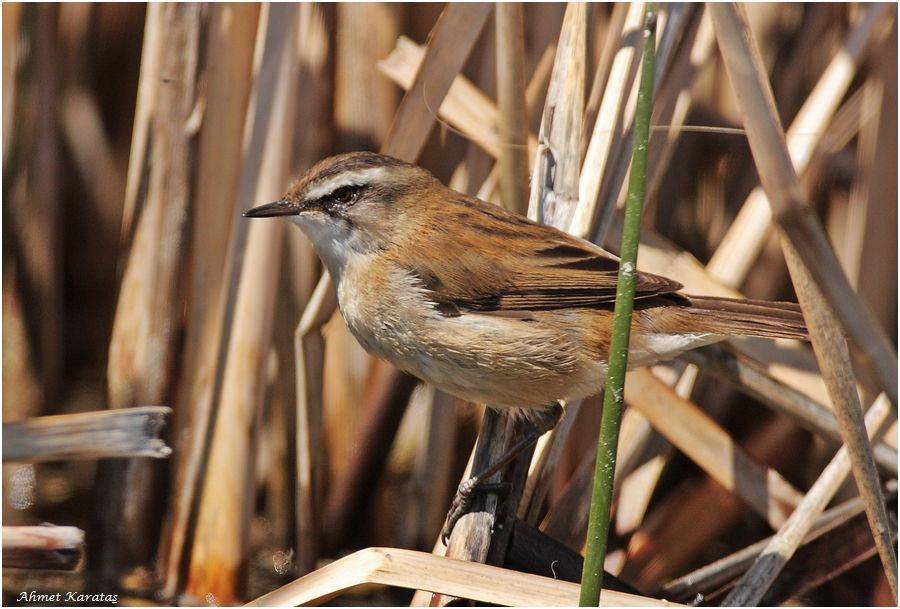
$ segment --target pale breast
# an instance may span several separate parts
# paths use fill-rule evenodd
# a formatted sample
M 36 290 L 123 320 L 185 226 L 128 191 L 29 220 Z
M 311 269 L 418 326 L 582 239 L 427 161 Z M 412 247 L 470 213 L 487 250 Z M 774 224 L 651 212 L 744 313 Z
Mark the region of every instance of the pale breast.
M 459 397 L 500 407 L 544 407 L 560 399 L 575 399 L 597 392 L 606 374 L 605 365 L 595 353 L 586 353 L 578 325 L 555 314 L 539 315 L 529 321 L 475 313 L 447 316 L 438 311 L 416 279 L 399 267 L 380 269 L 377 261 L 361 259 L 345 268 L 337 291 L 341 312 L 352 333 L 367 351 L 392 363 L 399 368 Z

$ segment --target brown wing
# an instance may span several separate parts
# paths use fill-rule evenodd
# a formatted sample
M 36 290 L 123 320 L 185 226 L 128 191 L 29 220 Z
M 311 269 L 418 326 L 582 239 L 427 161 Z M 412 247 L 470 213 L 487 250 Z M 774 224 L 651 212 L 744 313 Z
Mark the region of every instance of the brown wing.
M 548 226 L 538 224 L 476 199 L 458 196 L 447 210 L 447 227 L 451 223 L 459 225 L 450 230 L 440 227 L 429 230 L 426 236 L 442 255 L 432 257 L 433 264 L 410 267 L 410 272 L 421 280 L 423 286 L 442 312 L 449 314 L 472 311 L 518 317 L 524 312 L 568 308 L 611 307 L 615 297 L 619 260 L 599 247 Z M 643 299 L 681 289 L 681 284 L 660 276 L 638 272 L 635 298 Z

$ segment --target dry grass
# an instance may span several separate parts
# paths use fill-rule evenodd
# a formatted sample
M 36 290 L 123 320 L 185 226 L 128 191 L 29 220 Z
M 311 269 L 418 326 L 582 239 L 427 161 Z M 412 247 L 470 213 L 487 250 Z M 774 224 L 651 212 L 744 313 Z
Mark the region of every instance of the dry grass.
M 278 222 L 245 222 L 239 212 L 278 197 L 292 178 L 329 153 L 358 149 L 378 150 L 420 163 L 455 188 L 521 210 L 617 249 L 638 67 L 639 5 L 281 5 L 3 5 L 3 434 L 35 429 L 4 449 L 4 530 L 4 557 L 8 527 L 44 523 L 79 528 L 66 571 L 4 570 L 3 601 L 12 602 L 22 590 L 106 592 L 163 603 L 230 604 L 259 597 L 312 572 L 261 602 L 319 602 L 343 593 L 370 605 L 446 603 L 456 596 L 497 603 L 572 603 L 574 586 L 549 579 L 577 577 L 599 416 L 596 398 L 572 407 L 562 423 L 517 470 L 516 490 L 504 501 L 492 501 L 455 532 L 449 555 L 490 563 L 490 568 L 409 551 L 445 552 L 437 531 L 474 446 L 480 411 L 438 391 L 414 389 L 414 382 L 365 354 L 343 326 L 327 276 L 303 236 Z M 879 552 L 888 565 L 896 542 L 897 88 L 896 8 L 889 5 L 762 4 L 745 7 L 754 36 L 744 49 L 718 47 L 729 8 L 711 16 L 702 5 L 663 7 L 646 213 L 639 267 L 680 280 L 693 293 L 797 300 L 812 314 L 813 345 L 743 341 L 630 375 L 619 451 L 614 531 L 605 567 L 646 597 L 604 596 L 606 602 L 649 603 L 655 599 L 843 605 L 891 605 L 895 578 L 886 578 L 866 516 L 881 530 Z M 101 408 L 168 407 L 168 459 L 85 460 L 37 456 L 43 415 L 84 416 Z M 131 453 L 93 438 L 76 449 L 91 459 Z M 869 433 L 883 438 L 868 450 L 859 402 L 868 407 Z M 516 517 L 547 535 L 514 535 Z M 479 452 L 500 450 L 498 437 L 482 434 Z M 142 429 L 157 455 L 167 453 L 150 430 Z M 864 475 L 862 502 L 848 475 Z M 759 66 L 773 95 L 747 71 Z

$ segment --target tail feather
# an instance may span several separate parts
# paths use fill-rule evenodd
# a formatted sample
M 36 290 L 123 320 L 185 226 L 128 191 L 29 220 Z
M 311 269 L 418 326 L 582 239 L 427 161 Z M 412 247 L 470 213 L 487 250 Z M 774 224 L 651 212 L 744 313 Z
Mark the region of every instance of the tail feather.
M 710 331 L 715 332 L 720 328 L 722 334 L 772 338 L 786 338 L 804 340 L 810 340 L 800 307 L 795 303 L 709 297 L 686 296 L 690 303 L 688 309 L 703 312 L 704 325 L 708 325 Z

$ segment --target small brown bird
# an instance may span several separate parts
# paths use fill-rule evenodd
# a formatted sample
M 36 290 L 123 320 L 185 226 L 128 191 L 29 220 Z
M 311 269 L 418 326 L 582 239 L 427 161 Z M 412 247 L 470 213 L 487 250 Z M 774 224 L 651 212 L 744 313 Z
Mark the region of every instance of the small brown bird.
M 425 169 L 384 155 L 358 152 L 325 158 L 291 186 L 282 200 L 248 210 L 246 217 L 285 216 L 300 227 L 310 239 L 336 285 L 339 306 L 347 326 L 367 351 L 451 394 L 495 408 L 510 408 L 534 424 L 534 431 L 488 468 L 461 484 L 441 535 L 446 542 L 456 520 L 467 510 L 474 489 L 558 420 L 560 403 L 598 394 L 605 384 L 619 262 L 617 258 L 596 245 L 446 187 Z M 670 359 L 687 350 L 737 336 L 807 339 L 800 308 L 796 304 L 691 296 L 679 292 L 683 285 L 661 276 L 638 272 L 628 364 L 631 369 Z
M 285 216 L 299 226 L 312 241 L 336 285 L 339 307 L 348 327 L 367 351 L 457 397 L 499 408 L 514 408 L 530 419 L 558 401 L 570 401 L 599 393 L 605 382 L 619 260 L 596 245 L 446 187 L 425 169 L 384 155 L 358 152 L 325 158 L 291 186 L 282 200 L 247 211 L 246 217 Z M 801 310 L 796 304 L 693 296 L 680 293 L 682 285 L 665 277 L 638 272 L 628 367 L 644 366 L 672 358 L 687 350 L 737 336 L 807 339 Z

